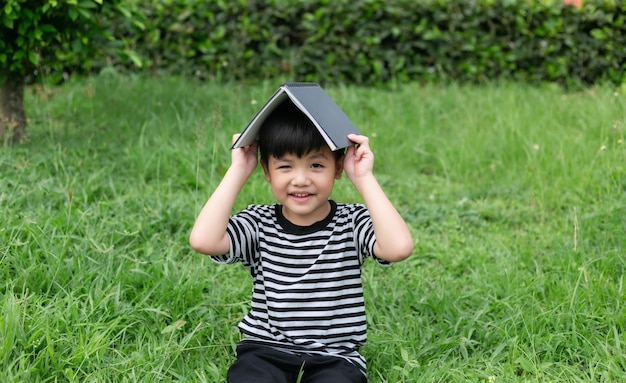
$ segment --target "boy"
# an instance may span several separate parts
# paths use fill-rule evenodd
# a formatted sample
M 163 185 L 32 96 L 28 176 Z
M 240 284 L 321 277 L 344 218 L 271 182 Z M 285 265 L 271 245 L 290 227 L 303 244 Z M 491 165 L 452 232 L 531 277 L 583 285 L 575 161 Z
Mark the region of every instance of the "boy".
M 366 137 L 352 134 L 347 137 L 357 145 L 333 153 L 309 119 L 287 100 L 265 120 L 261 128 L 257 143 L 231 151 L 231 164 L 223 179 L 200 212 L 190 235 L 190 244 L 195 251 L 212 256 L 213 261 L 221 263 L 242 262 L 254 279 L 250 313 L 238 324 L 244 338 L 237 346 L 237 359 L 228 371 L 227 382 L 288 383 L 318 383 L 367 382 L 365 361 L 358 351 L 366 339 L 366 323 L 360 270 L 365 258 L 371 257 L 383 266 L 407 258 L 413 250 L 413 241 L 407 225 L 386 196 L 373 175 L 374 158 Z M 257 166 L 257 147 L 264 173 L 278 205 L 252 205 L 234 216 L 230 216 L 236 197 Z M 335 179 L 339 179 L 344 171 L 364 200 L 364 204 L 342 204 L 329 200 Z

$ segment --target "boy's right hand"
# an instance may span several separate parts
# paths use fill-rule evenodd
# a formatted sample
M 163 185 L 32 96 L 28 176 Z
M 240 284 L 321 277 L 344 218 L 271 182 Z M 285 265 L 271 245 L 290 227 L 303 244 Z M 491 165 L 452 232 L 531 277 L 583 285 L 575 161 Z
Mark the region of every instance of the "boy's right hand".
M 248 176 L 252 174 L 256 168 L 258 163 L 258 145 L 256 141 L 252 144 L 241 148 L 231 149 L 231 166 L 241 170 L 245 172 L 246 176 Z M 233 144 L 241 134 L 235 134 L 232 139 Z

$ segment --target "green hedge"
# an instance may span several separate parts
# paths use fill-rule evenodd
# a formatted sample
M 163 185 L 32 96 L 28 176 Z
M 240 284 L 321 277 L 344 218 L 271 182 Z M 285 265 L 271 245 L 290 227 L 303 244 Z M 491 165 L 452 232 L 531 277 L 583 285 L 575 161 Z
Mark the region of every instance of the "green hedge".
M 583 8 L 564 5 L 561 1 L 453 0 L 426 1 L 410 0 L 341 0 L 143 0 L 137 2 L 146 18 L 139 23 L 113 21 L 112 29 L 136 54 L 136 62 L 141 61 L 143 70 L 162 71 L 207 79 L 253 79 L 273 77 L 286 77 L 291 79 L 376 85 L 394 81 L 422 81 L 445 79 L 474 82 L 502 78 L 530 81 L 591 84 L 599 82 L 626 83 L 626 1 L 583 1 Z M 124 60 L 103 56 L 71 70 L 96 71 L 107 65 L 136 71 L 128 54 Z

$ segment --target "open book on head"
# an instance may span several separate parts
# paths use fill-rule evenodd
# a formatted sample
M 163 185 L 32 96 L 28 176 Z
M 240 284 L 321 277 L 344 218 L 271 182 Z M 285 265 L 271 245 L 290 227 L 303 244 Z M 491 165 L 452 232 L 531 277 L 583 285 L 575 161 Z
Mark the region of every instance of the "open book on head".
M 347 139 L 348 134 L 361 134 L 342 110 L 318 84 L 307 82 L 289 82 L 282 85 L 257 113 L 232 146 L 232 149 L 243 147 L 252 144 L 257 138 L 260 128 L 266 119 L 281 103 L 291 101 L 310 119 L 325 140 L 332 151 L 345 148 L 354 144 Z

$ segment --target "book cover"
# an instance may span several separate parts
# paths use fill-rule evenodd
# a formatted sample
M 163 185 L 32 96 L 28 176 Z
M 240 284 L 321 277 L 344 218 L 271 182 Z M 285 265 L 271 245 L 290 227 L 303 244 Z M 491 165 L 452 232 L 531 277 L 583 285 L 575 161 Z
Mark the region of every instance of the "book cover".
M 290 100 L 310 119 L 323 137 L 332 151 L 344 148 L 354 144 L 346 138 L 348 134 L 361 134 L 344 112 L 318 84 L 307 82 L 289 82 L 282 85 L 256 114 L 233 145 L 232 149 L 242 147 L 252 144 L 257 138 L 259 130 L 267 117 L 283 102 Z

